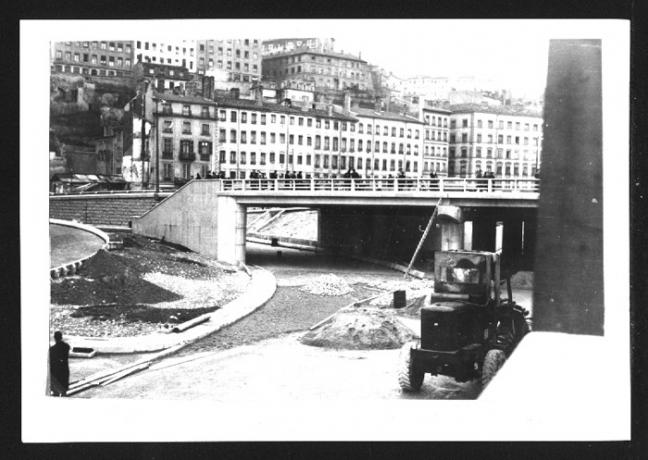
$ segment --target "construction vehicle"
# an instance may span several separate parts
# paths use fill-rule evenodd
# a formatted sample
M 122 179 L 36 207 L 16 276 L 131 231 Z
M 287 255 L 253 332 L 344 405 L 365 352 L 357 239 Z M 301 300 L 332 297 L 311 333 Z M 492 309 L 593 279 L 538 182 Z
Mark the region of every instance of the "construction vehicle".
M 420 340 L 405 344 L 401 352 L 401 366 L 398 377 L 399 385 L 403 391 L 416 392 L 420 390 L 426 373 L 450 376 L 460 383 L 479 378 L 483 387 L 487 385 L 530 328 L 527 322 L 528 312 L 513 301 L 509 275 L 501 279 L 501 251 L 493 252 L 458 250 L 435 251 L 434 262 L 434 291 L 425 299 L 425 303 L 420 312 Z M 505 282 L 508 298 L 501 298 L 501 289 Z

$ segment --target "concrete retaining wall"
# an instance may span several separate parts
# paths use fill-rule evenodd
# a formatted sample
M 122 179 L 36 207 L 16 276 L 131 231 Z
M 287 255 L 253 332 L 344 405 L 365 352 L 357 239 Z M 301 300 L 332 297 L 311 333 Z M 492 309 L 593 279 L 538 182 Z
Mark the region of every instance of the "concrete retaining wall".
M 160 200 L 151 193 L 135 194 L 68 195 L 50 196 L 49 218 L 69 220 L 74 220 L 92 225 L 127 226 L 129 222 L 144 214 L 156 205 Z
M 88 260 L 94 256 L 94 253 L 84 258 L 73 261 L 50 269 L 50 278 L 57 278 L 72 275 L 76 273 L 81 266 Z M 103 249 L 108 249 L 110 242 L 110 238 L 106 233 L 94 227 L 76 222 L 54 219 L 49 219 L 50 224 L 62 225 L 80 229 L 92 233 L 96 235 L 104 241 Z

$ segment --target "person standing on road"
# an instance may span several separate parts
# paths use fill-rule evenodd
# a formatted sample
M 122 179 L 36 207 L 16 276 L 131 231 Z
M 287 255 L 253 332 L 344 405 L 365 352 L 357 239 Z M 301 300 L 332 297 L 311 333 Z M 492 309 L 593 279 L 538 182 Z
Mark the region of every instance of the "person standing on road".
M 68 362 L 70 347 L 67 343 L 62 340 L 62 334 L 59 330 L 54 333 L 55 344 L 49 348 L 50 385 L 51 396 L 66 396 L 69 384 L 69 362 Z

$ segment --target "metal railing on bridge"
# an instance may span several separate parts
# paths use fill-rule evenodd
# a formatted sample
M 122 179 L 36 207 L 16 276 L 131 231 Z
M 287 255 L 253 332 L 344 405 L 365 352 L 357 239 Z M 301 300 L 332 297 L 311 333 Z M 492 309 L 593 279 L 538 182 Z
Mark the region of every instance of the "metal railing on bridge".
M 323 192 L 450 192 L 539 192 L 539 179 L 517 178 L 495 179 L 485 178 L 439 178 L 435 179 L 425 178 L 369 178 L 365 179 L 331 178 L 283 179 L 199 179 L 210 181 L 221 181 L 221 190 L 228 191 L 285 192 L 289 191 L 310 192 L 316 193 Z

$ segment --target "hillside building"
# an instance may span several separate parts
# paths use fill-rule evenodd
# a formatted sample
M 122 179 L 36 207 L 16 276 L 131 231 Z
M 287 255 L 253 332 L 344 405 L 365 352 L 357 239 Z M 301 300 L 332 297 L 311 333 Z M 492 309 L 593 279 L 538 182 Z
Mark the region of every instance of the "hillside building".
M 67 41 L 63 42 L 53 42 L 51 49 L 51 72 L 72 73 L 94 76 L 121 77 L 127 77 L 131 75 L 133 60 L 133 43 L 129 41 Z

